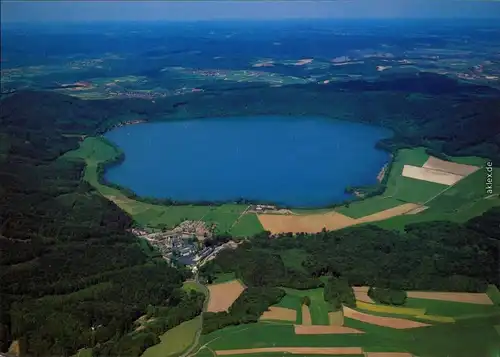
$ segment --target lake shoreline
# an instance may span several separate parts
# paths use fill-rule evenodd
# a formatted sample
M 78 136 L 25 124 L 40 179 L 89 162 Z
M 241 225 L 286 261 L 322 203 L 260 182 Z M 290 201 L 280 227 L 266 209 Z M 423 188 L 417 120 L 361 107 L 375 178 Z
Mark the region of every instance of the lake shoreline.
M 128 197 L 133 199 L 156 204 L 181 206 L 183 205 L 218 206 L 229 203 L 233 204 L 252 205 L 272 205 L 279 209 L 291 209 L 314 210 L 328 208 L 333 208 L 357 201 L 362 200 L 364 197 L 358 197 L 354 194 L 350 193 L 347 199 L 334 200 L 324 204 L 310 205 L 288 204 L 271 199 L 267 200 L 253 199 L 249 199 L 243 196 L 228 199 L 212 200 L 205 199 L 195 200 L 172 199 L 170 196 L 160 198 L 149 195 L 140 194 L 131 189 L 129 185 L 124 185 L 119 182 L 114 182 L 107 177 L 104 177 L 110 168 L 117 165 L 117 163 L 112 164 L 108 163 L 100 181 L 104 184 L 118 189 Z M 293 123 L 293 125 L 299 125 L 304 121 L 326 123 L 329 125 L 336 122 L 349 125 L 354 124 L 354 128 L 367 128 L 371 131 L 370 127 L 382 129 L 392 134 L 387 128 L 379 127 L 362 123 L 355 123 L 348 121 L 337 120 L 326 117 L 295 117 L 268 116 L 264 117 L 249 118 L 253 122 L 265 120 L 273 120 L 282 125 L 280 121 L 284 119 L 286 123 Z M 168 119 L 162 122 L 152 121 L 148 121 L 140 123 L 136 121 L 129 121 L 120 125 L 120 127 L 138 124 L 158 124 L 176 122 L 188 127 L 191 123 L 202 123 L 206 119 L 212 119 L 223 122 L 229 119 L 222 116 L 222 118 L 196 118 L 190 122 L 184 119 L 176 120 L 172 120 Z M 373 144 L 373 150 L 391 154 L 386 148 L 378 146 L 378 142 L 383 139 L 387 137 L 380 139 Z M 119 144 L 105 136 L 109 131 L 102 135 L 108 143 L 112 142 L 113 146 L 121 150 L 122 149 Z M 247 117 L 239 117 L 236 119 L 242 119 L 242 123 L 246 122 Z M 378 180 L 373 183 L 373 185 L 378 185 Z M 387 161 L 384 166 L 388 165 Z

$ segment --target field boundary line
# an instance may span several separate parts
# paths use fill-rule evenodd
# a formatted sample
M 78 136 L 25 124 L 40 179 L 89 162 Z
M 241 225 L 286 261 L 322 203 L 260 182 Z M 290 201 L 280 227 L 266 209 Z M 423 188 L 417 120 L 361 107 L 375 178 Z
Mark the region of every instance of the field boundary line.
M 248 211 L 251 206 L 252 205 L 248 205 L 246 208 L 240 215 L 233 223 L 230 228 L 231 229 L 237 224 L 244 214 Z
M 447 187 L 440 192 L 423 203 L 422 205 L 427 205 L 428 202 L 430 202 L 441 195 L 448 190 L 455 186 L 464 179 L 480 171 L 481 168 L 482 170 L 484 167 L 485 166 L 481 166 L 480 169 L 472 173 L 469 175 L 462 177 L 464 178 Z

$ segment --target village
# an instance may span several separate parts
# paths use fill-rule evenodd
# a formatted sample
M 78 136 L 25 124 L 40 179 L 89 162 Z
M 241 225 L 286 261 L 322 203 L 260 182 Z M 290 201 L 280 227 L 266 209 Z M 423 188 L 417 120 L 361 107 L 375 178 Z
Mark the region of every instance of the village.
M 190 268 L 194 273 L 205 264 L 215 258 L 217 254 L 226 249 L 235 249 L 238 244 L 232 240 L 225 243 L 216 243 L 209 246 L 204 243 L 213 237 L 212 227 L 207 227 L 204 221 L 185 221 L 173 229 L 156 232 L 149 232 L 145 230 L 136 228 L 131 228 L 131 233 L 142 239 L 146 239 L 150 245 L 158 249 L 164 259 L 173 265 L 179 263 Z

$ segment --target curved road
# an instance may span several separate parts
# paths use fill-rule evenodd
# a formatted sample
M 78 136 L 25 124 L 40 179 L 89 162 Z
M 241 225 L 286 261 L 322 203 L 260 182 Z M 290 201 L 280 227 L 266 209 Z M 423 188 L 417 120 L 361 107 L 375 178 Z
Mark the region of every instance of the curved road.
M 195 348 L 199 345 L 199 341 L 200 339 L 203 326 L 203 312 L 206 311 L 210 295 L 209 290 L 208 288 L 199 282 L 198 278 L 198 274 L 197 272 L 194 281 L 197 284 L 201 291 L 205 292 L 205 300 L 203 305 L 202 312 L 200 315 L 200 326 L 197 332 L 196 333 L 195 338 L 192 345 L 183 353 L 178 357 L 186 357 L 190 356 Z

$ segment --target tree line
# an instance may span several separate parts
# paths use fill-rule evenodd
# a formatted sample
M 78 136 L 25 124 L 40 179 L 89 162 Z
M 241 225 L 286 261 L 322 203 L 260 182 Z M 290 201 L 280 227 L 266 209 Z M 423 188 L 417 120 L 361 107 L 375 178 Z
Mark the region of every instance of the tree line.
M 394 137 L 380 142 L 379 146 L 391 152 L 401 147 L 419 145 L 451 155 L 476 155 L 500 159 L 498 99 L 488 95 L 474 96 L 469 88 L 456 88 L 439 97 L 411 97 L 395 83 L 367 89 L 361 85 L 346 87 L 305 85 L 274 88 L 240 88 L 214 97 L 213 92 L 186 94 L 180 107 L 175 98 L 159 98 L 154 105 L 150 101 L 137 99 L 88 101 L 52 92 L 20 91 L 1 98 L 0 125 L 0 306 L 0 350 L 5 351 L 13 340 L 19 340 L 23 356 L 71 355 L 80 348 L 94 346 L 96 355 L 122 353 L 139 354 L 142 348 L 158 341 L 153 335 L 196 313 L 199 307 L 197 300 L 181 290 L 182 281 L 188 276 L 186 271 L 172 268 L 142 252 L 135 239 L 127 230 L 133 225 L 132 219 L 81 180 L 85 163 L 60 160 L 61 155 L 78 147 L 78 139 L 71 135 L 96 135 L 129 118 L 146 118 L 150 121 L 163 120 L 171 115 L 187 119 L 199 117 L 271 114 L 296 115 L 320 115 L 384 126 L 394 130 Z M 346 278 L 349 283 L 404 290 L 416 288 L 481 291 L 488 282 L 498 282 L 497 260 L 498 212 L 492 211 L 463 225 L 442 222 L 408 227 L 406 235 L 370 227 L 360 227 L 343 231 L 274 239 L 264 234 L 235 250 L 238 261 L 224 253 L 205 271 L 207 275 L 232 271 L 249 286 L 248 297 L 245 293 L 229 321 L 251 321 L 265 306 L 280 298 L 275 286 L 288 286 L 302 289 L 323 286 L 317 278 L 325 273 Z M 137 334 L 136 338 L 128 338 L 137 319 L 147 313 L 149 306 L 170 308 L 172 318 L 161 316 L 157 327 Z M 284 265 L 280 251 L 293 248 L 305 250 L 308 257 L 299 269 Z M 411 86 L 425 90 L 440 78 L 416 79 Z M 187 313 L 178 315 L 175 307 L 185 303 Z M 218 318 L 208 317 L 213 327 L 220 324 Z M 250 288 L 266 289 L 254 294 Z M 225 261 L 235 264 L 233 269 Z
M 408 290 L 454 291 L 465 292 L 485 292 L 489 283 L 500 285 L 500 239 L 498 225 L 500 221 L 500 207 L 496 207 L 464 224 L 437 221 L 408 225 L 405 232 L 389 231 L 370 225 L 314 234 L 290 234 L 272 235 L 268 232 L 260 233 L 231 252 L 223 252 L 201 269 L 201 276 L 209 279 L 219 273 L 233 273 L 250 288 L 272 289 L 284 287 L 306 290 L 323 286 L 325 299 L 333 311 L 340 309 L 342 305 L 356 307 L 356 301 L 352 286 L 369 286 L 368 296 L 380 303 L 394 305 L 405 305 Z M 303 269 L 289 268 L 282 257 L 291 249 L 303 251 L 306 257 L 300 263 Z M 227 314 L 211 315 L 211 326 L 226 326 Z M 237 323 L 246 323 L 248 319 L 240 318 Z M 262 306 L 269 302 L 266 298 L 261 300 Z M 237 320 L 231 319 L 231 324 L 235 324 Z

